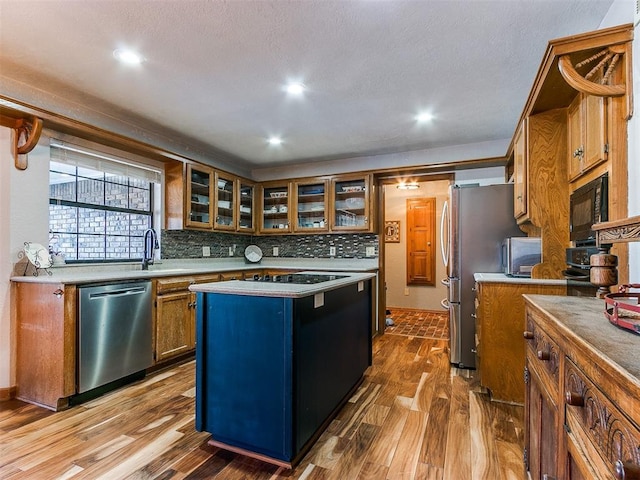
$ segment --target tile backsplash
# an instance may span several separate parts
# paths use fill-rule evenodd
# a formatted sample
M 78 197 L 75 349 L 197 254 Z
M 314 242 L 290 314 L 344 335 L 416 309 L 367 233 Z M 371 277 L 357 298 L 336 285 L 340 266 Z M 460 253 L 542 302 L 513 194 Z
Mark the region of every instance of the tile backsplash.
M 367 247 L 373 247 L 376 258 L 378 254 L 378 235 L 369 233 L 357 234 L 332 234 L 256 236 L 214 232 L 204 232 L 192 230 L 162 230 L 161 245 L 162 258 L 168 259 L 189 258 L 203 258 L 203 247 L 210 247 L 210 257 L 216 258 L 229 257 L 229 248 L 235 247 L 234 257 L 242 257 L 245 248 L 251 244 L 259 245 L 265 257 L 273 257 L 273 247 L 278 247 L 280 257 L 310 258 L 330 256 L 331 247 L 335 247 L 335 258 L 365 258 L 367 251 Z

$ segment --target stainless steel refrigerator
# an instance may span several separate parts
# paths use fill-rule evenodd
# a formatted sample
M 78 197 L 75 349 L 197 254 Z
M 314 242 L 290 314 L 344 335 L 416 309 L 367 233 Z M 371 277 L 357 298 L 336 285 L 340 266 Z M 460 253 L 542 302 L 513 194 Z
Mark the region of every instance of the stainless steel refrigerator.
M 442 305 L 449 310 L 451 348 L 450 362 L 462 368 L 476 368 L 475 341 L 475 289 L 474 272 L 489 273 L 501 272 L 501 245 L 504 238 L 526 235 L 517 227 L 513 212 L 513 184 L 484 186 L 451 186 L 449 193 L 449 202 L 445 202 L 442 215 L 441 234 L 442 255 L 447 271 L 448 278 L 442 281 L 448 286 L 448 298 L 442 301 Z

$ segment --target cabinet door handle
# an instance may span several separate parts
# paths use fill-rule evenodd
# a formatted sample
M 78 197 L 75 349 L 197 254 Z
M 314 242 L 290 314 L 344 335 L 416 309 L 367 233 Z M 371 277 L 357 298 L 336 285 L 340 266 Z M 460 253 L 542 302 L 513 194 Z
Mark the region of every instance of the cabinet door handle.
M 633 464 L 630 462 L 624 462 L 618 459 L 615 463 L 615 478 L 619 480 L 636 480 L 640 479 L 640 466 Z
M 576 392 L 568 391 L 566 392 L 565 393 L 565 401 L 567 405 L 574 406 L 583 407 L 584 405 L 584 397 Z
M 546 361 L 550 360 L 550 353 L 547 351 L 540 350 L 537 352 L 537 356 L 539 360 Z
M 59 289 L 58 289 L 53 292 L 53 295 L 57 297 L 58 299 L 62 297 L 64 293 L 63 290 Z
M 523 333 L 523 337 L 528 340 L 530 340 L 534 338 L 534 335 L 532 331 L 524 331 Z

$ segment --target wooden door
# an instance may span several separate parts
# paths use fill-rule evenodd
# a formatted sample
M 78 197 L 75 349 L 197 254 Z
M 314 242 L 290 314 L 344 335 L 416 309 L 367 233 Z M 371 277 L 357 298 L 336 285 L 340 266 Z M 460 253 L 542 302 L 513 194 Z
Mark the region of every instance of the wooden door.
M 407 200 L 407 250 L 406 254 L 407 260 L 407 285 L 435 285 L 435 237 L 436 221 L 435 216 L 436 198 L 414 198 Z

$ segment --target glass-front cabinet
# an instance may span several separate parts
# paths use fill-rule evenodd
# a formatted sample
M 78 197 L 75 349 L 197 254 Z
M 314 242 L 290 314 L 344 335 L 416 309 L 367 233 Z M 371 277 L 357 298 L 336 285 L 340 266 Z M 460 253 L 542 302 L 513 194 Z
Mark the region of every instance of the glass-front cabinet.
M 255 193 L 256 189 L 254 184 L 243 180 L 239 178 L 238 183 L 239 200 L 238 198 L 238 231 L 245 232 L 255 232 L 255 217 L 254 213 L 255 209 Z
M 298 182 L 294 183 L 295 203 L 294 231 L 315 232 L 328 231 L 329 227 L 328 217 L 328 182 L 324 180 L 309 182 Z
M 365 175 L 363 176 L 340 176 L 332 179 L 332 184 L 331 194 L 332 206 L 330 218 L 331 223 L 330 227 L 332 231 L 352 231 L 369 230 L 371 226 L 370 203 L 371 175 Z
M 215 205 L 216 209 L 214 228 L 220 230 L 236 230 L 236 210 L 235 199 L 236 177 L 218 172 L 216 172 L 215 179 L 215 183 L 216 201 Z
M 262 212 L 260 229 L 262 233 L 286 233 L 291 232 L 289 217 L 291 190 L 290 184 L 288 183 L 263 184 L 261 191 Z
M 186 226 L 190 227 L 207 228 L 211 229 L 213 225 L 212 210 L 213 201 L 212 187 L 214 176 L 214 171 L 203 166 L 199 166 L 187 164 L 187 204 L 188 206 L 187 211 Z

